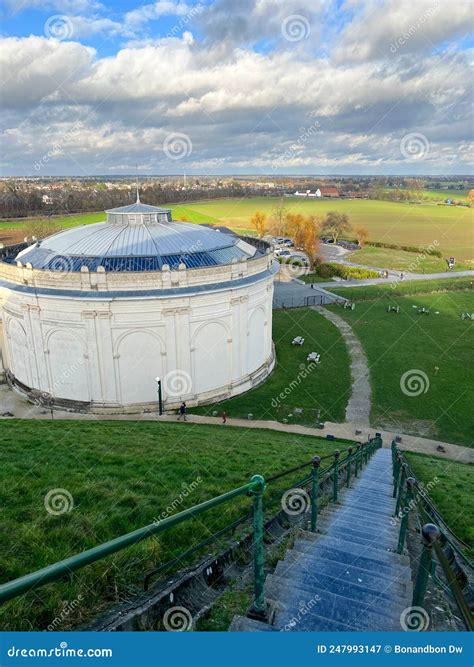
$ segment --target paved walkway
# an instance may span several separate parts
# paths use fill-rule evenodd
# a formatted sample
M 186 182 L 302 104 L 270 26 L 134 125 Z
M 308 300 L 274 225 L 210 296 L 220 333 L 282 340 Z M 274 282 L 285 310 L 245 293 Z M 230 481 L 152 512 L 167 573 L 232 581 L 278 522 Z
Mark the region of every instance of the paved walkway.
M 389 447 L 395 436 L 402 434 L 366 426 L 359 426 L 352 423 L 338 423 L 326 422 L 323 430 L 300 425 L 284 424 L 276 421 L 264 420 L 252 420 L 228 418 L 227 423 L 223 428 L 235 427 L 251 429 L 267 429 L 276 431 L 323 438 L 330 434 L 338 438 L 359 441 L 365 441 L 376 432 L 380 432 L 384 443 L 384 447 Z M 403 435 L 400 445 L 401 449 L 433 455 L 465 463 L 474 463 L 474 449 L 466 447 L 415 436 Z M 18 419 L 32 419 L 51 420 L 50 412 L 30 404 L 22 397 L 14 392 L 6 385 L 0 385 L 0 419 L 7 419 L 11 417 L 2 417 L 2 413 L 9 411 Z M 112 415 L 80 414 L 54 410 L 54 420 L 82 420 L 91 421 L 95 420 L 144 421 L 157 421 L 176 422 L 176 415 L 163 415 L 159 417 L 156 413 L 136 414 L 125 415 L 121 414 Z M 218 417 L 211 417 L 189 414 L 188 419 L 189 423 L 220 425 L 222 420 Z M 437 451 L 438 446 L 444 447 L 444 452 Z
M 314 307 L 314 309 L 338 328 L 342 335 L 346 344 L 351 360 L 351 376 L 352 382 L 351 395 L 347 405 L 345 414 L 347 422 L 368 426 L 370 422 L 371 398 L 371 389 L 369 379 L 369 366 L 367 357 L 358 338 L 354 333 L 352 328 L 345 320 L 335 313 L 322 307 Z

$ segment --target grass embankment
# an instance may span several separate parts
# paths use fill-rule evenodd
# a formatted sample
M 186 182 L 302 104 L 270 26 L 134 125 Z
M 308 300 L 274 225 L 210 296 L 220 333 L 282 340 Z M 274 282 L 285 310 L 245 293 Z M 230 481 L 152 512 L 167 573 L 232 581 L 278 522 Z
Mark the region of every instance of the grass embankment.
M 354 311 L 344 310 L 339 306 L 330 306 L 349 323 L 360 340 L 368 356 L 372 391 L 372 404 L 371 421 L 375 425 L 400 432 L 434 438 L 457 444 L 474 446 L 474 413 L 472 409 L 472 388 L 474 377 L 472 362 L 472 351 L 474 343 L 474 323 L 460 318 L 462 312 L 474 312 L 474 293 L 465 291 L 358 302 Z M 400 313 L 387 312 L 388 304 L 400 306 Z M 419 307 L 430 309 L 430 315 L 418 314 Z M 402 380 L 405 373 L 409 374 L 406 380 Z M 418 389 L 418 394 L 409 395 Z
M 434 457 L 406 452 L 405 455 L 417 477 L 425 486 L 429 484 L 429 495 L 434 502 L 446 522 L 457 536 L 467 544 L 471 550 L 474 549 L 474 527 L 472 518 L 474 514 L 474 497 L 472 490 L 474 483 L 474 467 L 469 465 Z
M 437 247 L 445 257 L 454 256 L 458 261 L 474 258 L 472 228 L 473 212 L 470 208 L 438 205 L 434 202 L 421 205 L 375 200 L 319 200 L 288 197 L 284 199 L 287 211 L 323 217 L 331 210 L 347 213 L 353 227 L 364 226 L 369 230 L 369 240 L 419 247 L 426 247 L 438 240 Z M 271 216 L 278 199 L 274 197 L 249 197 L 237 199 L 227 198 L 194 202 L 178 205 L 162 205 L 172 209 L 175 220 L 184 217 L 193 222 L 204 222 L 226 225 L 242 233 L 254 233 L 250 224 L 250 219 L 257 209 Z M 54 221 L 64 227 L 96 222 L 104 219 L 104 214 L 100 212 L 80 215 L 54 217 Z M 27 232 L 28 220 L 22 219 L 18 221 L 4 221 L 0 223 L 0 241 L 4 241 L 7 230 L 10 237 L 15 229 L 20 241 Z
M 474 278 L 468 277 L 460 277 L 456 278 L 442 278 L 434 280 L 400 281 L 395 282 L 387 278 L 387 282 L 382 284 L 354 287 L 336 287 L 328 288 L 329 291 L 338 295 L 357 302 L 362 301 L 384 299 L 392 299 L 406 296 L 452 292 L 473 290 L 474 284 Z
M 325 421 L 344 421 L 345 409 L 350 393 L 349 357 L 342 337 L 336 327 L 316 312 L 309 309 L 292 309 L 286 311 L 278 310 L 273 312 L 273 338 L 276 350 L 277 364 L 270 378 L 262 385 L 242 395 L 220 403 L 192 410 L 200 414 L 210 414 L 217 409 L 221 413 L 224 409 L 230 417 L 240 417 L 245 418 L 251 413 L 255 419 L 277 420 L 310 425 L 315 424 L 319 410 L 321 419 Z M 309 353 L 314 351 L 321 354 L 321 362 L 317 366 L 308 364 L 306 360 Z M 292 346 L 292 341 L 297 335 L 305 338 L 304 346 Z
M 350 261 L 356 263 L 374 267 L 392 270 L 407 271 L 415 273 L 435 273 L 447 271 L 447 264 L 446 260 L 423 252 L 417 253 L 391 249 L 387 248 L 381 248 L 370 246 L 365 247 L 350 254 Z M 474 260 L 469 261 L 467 260 L 463 262 L 456 262 L 454 270 L 457 271 L 469 270 L 474 268 Z
M 60 422 L 13 420 L 3 422 L 0 440 L 0 502 L 3 507 L 0 520 L 0 576 L 3 583 L 75 554 L 244 484 L 256 473 L 268 476 L 308 460 L 315 454 L 327 455 L 342 445 L 311 437 L 218 426 L 144 422 Z M 0 627 L 4 630 L 45 629 L 59 617 L 58 631 L 92 618 L 105 608 L 141 592 L 143 573 L 166 562 L 247 512 L 250 507 L 250 498 L 242 497 L 77 572 L 69 580 L 50 584 L 1 606 Z M 45 494 L 54 489 L 66 490 L 73 499 L 73 511 L 52 516 L 45 508 Z M 301 472 L 269 485 L 265 498 L 268 512 L 279 511 L 281 492 L 302 477 Z M 66 602 L 74 607 L 68 615 L 60 616 Z M 274 505 L 267 505 L 275 492 Z M 196 556 L 201 557 L 217 545 Z

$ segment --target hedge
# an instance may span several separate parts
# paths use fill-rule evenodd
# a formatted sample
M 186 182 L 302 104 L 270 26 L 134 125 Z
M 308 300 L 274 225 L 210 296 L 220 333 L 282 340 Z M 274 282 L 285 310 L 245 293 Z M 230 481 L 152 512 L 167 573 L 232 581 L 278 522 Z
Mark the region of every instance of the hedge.
M 388 243 L 372 241 L 367 241 L 366 244 L 370 246 L 398 250 L 402 250 L 407 252 L 416 253 L 424 253 L 441 258 L 443 257 L 441 251 L 427 248 L 421 248 L 413 246 L 400 245 Z

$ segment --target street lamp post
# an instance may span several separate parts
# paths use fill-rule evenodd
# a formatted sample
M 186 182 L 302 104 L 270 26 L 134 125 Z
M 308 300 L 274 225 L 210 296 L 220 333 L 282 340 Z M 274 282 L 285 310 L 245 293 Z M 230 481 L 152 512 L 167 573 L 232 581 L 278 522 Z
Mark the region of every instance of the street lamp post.
M 163 409 L 162 392 L 162 388 L 161 379 L 157 376 L 155 379 L 157 383 L 158 398 L 159 408 L 159 415 L 163 415 Z

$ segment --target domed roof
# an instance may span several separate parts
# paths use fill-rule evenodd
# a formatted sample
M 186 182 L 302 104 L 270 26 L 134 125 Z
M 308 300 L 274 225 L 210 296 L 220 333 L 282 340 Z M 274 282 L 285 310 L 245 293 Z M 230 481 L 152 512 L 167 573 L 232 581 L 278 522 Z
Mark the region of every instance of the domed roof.
M 131 205 L 107 210 L 107 221 L 73 228 L 55 234 L 21 251 L 15 259 L 25 264 L 30 262 L 33 268 L 54 271 L 80 271 L 83 266 L 94 272 L 100 265 L 107 271 L 146 271 L 161 270 L 164 264 L 175 270 L 183 263 L 188 269 L 228 264 L 235 260 L 261 255 L 262 251 L 235 235 L 220 232 L 200 225 L 173 221 L 170 210 L 142 204 L 137 195 L 137 202 Z

